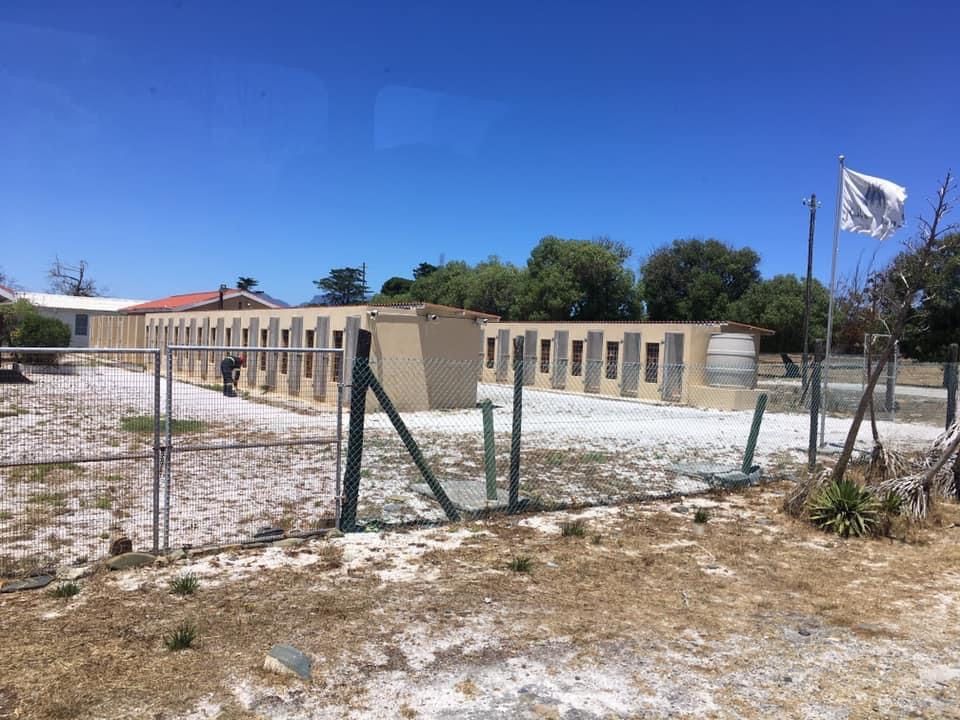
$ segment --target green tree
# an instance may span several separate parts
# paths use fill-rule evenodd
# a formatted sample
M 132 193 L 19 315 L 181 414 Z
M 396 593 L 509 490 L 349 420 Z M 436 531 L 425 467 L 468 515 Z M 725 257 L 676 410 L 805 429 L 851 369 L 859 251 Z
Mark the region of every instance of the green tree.
M 803 349 L 803 322 L 805 299 L 805 282 L 791 273 L 760 281 L 750 287 L 740 298 L 729 305 L 724 319 L 766 328 L 776 331 L 776 335 L 761 339 L 761 349 L 766 352 L 797 352 Z M 811 321 L 810 326 L 811 348 L 813 339 L 825 337 L 829 292 L 820 282 L 814 279 L 811 285 Z
M 957 325 L 960 314 L 960 233 L 952 233 L 944 238 L 942 249 L 931 261 L 928 286 L 924 290 L 919 301 L 915 304 L 901 343 L 902 352 L 921 361 L 944 361 L 949 344 L 960 341 L 960 330 Z M 905 261 L 902 254 L 894 264 L 899 267 Z
M 426 262 L 422 262 L 413 270 L 414 280 L 417 280 L 430 274 L 439 269 L 439 267 Z
M 323 291 L 323 303 L 327 305 L 347 305 L 361 303 L 366 299 L 368 289 L 364 281 L 364 273 L 359 267 L 332 268 L 328 276 L 320 280 L 313 281 L 317 288 Z
M 379 295 L 389 297 L 404 296 L 408 293 L 414 281 L 408 278 L 394 276 L 385 281 L 382 286 Z
M 470 293 L 472 269 L 463 261 L 451 261 L 433 271 L 416 279 L 410 290 L 410 295 L 415 300 L 458 307 L 466 307 Z
M 520 312 L 525 318 L 533 320 L 615 320 L 640 318 L 641 310 L 634 274 L 623 265 L 630 256 L 630 250 L 624 245 L 605 238 L 597 240 L 575 240 L 549 236 L 543 238 L 533 250 L 527 264 L 527 286 Z
M 468 279 L 465 306 L 469 309 L 498 315 L 505 320 L 523 319 L 519 316 L 525 288 L 526 272 L 509 263 L 503 263 L 496 257 L 492 257 L 478 264 L 471 271 Z
M 726 320 L 729 305 L 743 296 L 746 291 L 761 278 L 757 266 L 760 259 L 758 254 L 750 248 L 735 249 L 717 240 L 680 239 L 655 251 L 642 264 L 643 295 L 649 320 Z
M 21 299 L 14 302 L 0 304 L 0 345 L 12 346 L 15 334 L 28 317 L 38 316 L 38 312 L 35 306 L 25 300 Z
M 252 277 L 240 276 L 236 284 L 236 288 L 243 291 L 250 291 L 260 283 Z

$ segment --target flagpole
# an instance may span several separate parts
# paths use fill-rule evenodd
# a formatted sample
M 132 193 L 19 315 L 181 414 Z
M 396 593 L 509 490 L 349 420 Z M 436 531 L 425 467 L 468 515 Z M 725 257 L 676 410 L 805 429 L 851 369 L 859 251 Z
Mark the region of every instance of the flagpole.
M 833 315 L 836 286 L 836 269 L 838 253 L 840 221 L 841 217 L 844 162 L 845 158 L 843 154 L 839 155 L 838 182 L 833 243 L 833 250 L 831 267 L 830 290 L 826 336 L 826 350 L 822 373 L 823 385 L 820 427 L 820 448 L 826 444 L 825 433 L 825 418 L 828 405 L 829 391 L 828 380 L 831 354 Z

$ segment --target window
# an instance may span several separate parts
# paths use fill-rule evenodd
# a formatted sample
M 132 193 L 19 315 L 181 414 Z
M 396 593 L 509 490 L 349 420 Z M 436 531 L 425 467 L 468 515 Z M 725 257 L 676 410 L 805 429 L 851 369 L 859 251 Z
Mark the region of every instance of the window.
M 550 368 L 550 348 L 551 340 L 540 340 L 540 373 L 548 373 Z
M 174 328 L 174 345 L 178 345 L 180 341 L 180 330 L 179 326 L 178 326 Z
M 260 347 L 267 347 L 268 343 L 268 330 L 265 329 L 260 331 Z M 266 353 L 260 353 L 260 370 L 266 370 L 267 360 Z
M 576 376 L 582 375 L 583 359 L 583 341 L 577 340 L 572 341 L 571 375 Z
M 492 337 L 486 339 L 486 368 L 493 368 L 495 364 L 495 351 L 496 339 Z
M 75 323 L 74 334 L 78 336 L 88 336 L 89 315 L 85 314 L 75 314 Z
M 648 383 L 656 383 L 658 375 L 659 355 L 659 343 L 646 343 L 646 356 L 644 380 Z
M 606 371 L 605 375 L 607 379 L 616 379 L 618 375 L 619 341 L 608 341 L 606 345 Z
M 231 346 L 232 334 L 232 328 L 226 328 L 225 333 L 225 343 L 227 346 Z
M 305 353 L 304 372 L 306 378 L 313 378 L 313 373 L 314 353 Z M 314 348 L 315 338 L 315 330 L 306 330 L 305 337 L 305 347 L 310 348 Z
M 287 374 L 288 370 L 288 353 L 282 353 L 280 360 L 280 374 Z M 289 347 L 290 334 L 290 330 L 281 330 L 281 347 Z
M 186 345 L 190 345 L 191 341 L 192 329 L 191 327 L 186 327 L 185 330 L 185 343 Z
M 242 328 L 242 339 L 241 343 L 243 347 L 248 347 L 249 343 L 249 328 Z
M 212 346 L 216 346 L 217 332 L 216 328 L 212 328 L 210 331 L 210 345 Z
M 333 360 L 331 364 L 331 379 L 335 381 L 339 380 L 342 360 L 342 355 L 338 353 L 333 355 Z M 333 348 L 343 348 L 343 331 L 335 330 L 333 332 Z

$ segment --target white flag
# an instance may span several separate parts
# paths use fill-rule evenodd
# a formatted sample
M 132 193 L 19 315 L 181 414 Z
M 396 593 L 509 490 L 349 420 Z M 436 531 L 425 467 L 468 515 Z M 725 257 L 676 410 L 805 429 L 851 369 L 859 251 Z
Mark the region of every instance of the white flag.
M 895 233 L 904 224 L 904 205 L 907 197 L 906 189 L 887 180 L 855 172 L 844 168 L 841 219 L 841 229 L 852 232 L 862 233 L 883 240 Z

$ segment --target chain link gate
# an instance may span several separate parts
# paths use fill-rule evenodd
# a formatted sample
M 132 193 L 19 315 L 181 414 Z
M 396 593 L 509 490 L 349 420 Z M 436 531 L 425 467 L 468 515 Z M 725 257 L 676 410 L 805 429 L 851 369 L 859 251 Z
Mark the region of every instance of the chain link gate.
M 304 533 L 338 524 L 340 512 L 343 349 L 319 348 L 201 346 L 173 345 L 166 348 L 164 374 L 173 381 L 166 383 L 161 433 L 164 456 L 161 486 L 162 548 L 255 541 L 286 533 Z M 224 360 L 244 357 L 241 367 Z

